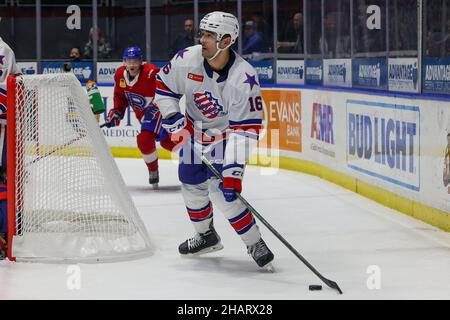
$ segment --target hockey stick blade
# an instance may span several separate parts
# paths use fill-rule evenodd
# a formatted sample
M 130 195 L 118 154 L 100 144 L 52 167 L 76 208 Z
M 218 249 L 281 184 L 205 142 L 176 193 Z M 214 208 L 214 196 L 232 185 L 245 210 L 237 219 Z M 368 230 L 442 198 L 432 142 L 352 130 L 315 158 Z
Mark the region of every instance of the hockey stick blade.
M 325 278 L 322 278 L 324 279 L 320 279 L 331 288 L 336 290 L 340 293 L 338 294 L 343 294 L 342 290 L 340 288 L 336 282 Z
M 257 218 L 294 254 L 298 258 L 320 279 L 329 287 L 337 291 L 341 294 L 343 293 L 337 283 L 333 281 L 326 278 L 309 263 L 296 249 L 291 246 L 289 242 L 282 237 L 257 211 L 245 200 L 240 193 L 236 192 L 236 195 L 241 201 L 253 214 Z M 219 180 L 223 181 L 223 177 L 209 161 L 204 155 L 200 153 L 200 157 L 202 161 L 213 173 Z M 194 147 L 194 151 L 198 153 L 199 151 Z
M 326 278 L 309 263 L 301 254 L 270 225 L 246 200 L 241 194 L 236 192 L 236 195 L 241 201 L 253 214 L 257 218 L 292 252 L 300 260 L 320 279 L 328 286 L 333 289 L 337 290 L 342 295 L 342 291 L 339 287 L 336 282 L 333 281 Z M 221 174 L 211 165 L 210 170 L 214 169 L 218 175 L 217 177 L 222 180 Z M 208 160 L 205 158 L 206 162 Z
M 102 124 L 101 123 L 100 128 L 107 127 L 108 124 L 109 126 L 109 122 L 106 122 Z

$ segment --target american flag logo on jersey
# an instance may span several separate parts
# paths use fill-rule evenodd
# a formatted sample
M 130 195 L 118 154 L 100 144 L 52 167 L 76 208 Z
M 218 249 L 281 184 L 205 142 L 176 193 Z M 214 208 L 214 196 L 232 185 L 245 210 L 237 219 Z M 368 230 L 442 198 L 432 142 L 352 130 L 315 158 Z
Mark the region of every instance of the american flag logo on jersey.
M 194 93 L 194 100 L 195 104 L 205 117 L 212 119 L 224 114 L 224 109 L 222 105 L 220 105 L 218 99 L 212 96 L 211 92 L 206 91 L 202 93 Z

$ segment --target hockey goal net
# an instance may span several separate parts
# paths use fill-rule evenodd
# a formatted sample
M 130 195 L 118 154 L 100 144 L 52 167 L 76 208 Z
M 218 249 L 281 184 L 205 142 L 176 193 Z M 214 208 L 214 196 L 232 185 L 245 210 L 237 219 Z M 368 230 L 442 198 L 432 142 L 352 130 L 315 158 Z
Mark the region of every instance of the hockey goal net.
M 151 253 L 151 244 L 145 227 L 138 214 L 91 109 L 86 92 L 72 73 L 9 77 L 7 84 L 8 100 L 7 133 L 8 238 L 8 257 L 12 260 L 51 261 L 57 262 L 72 261 L 99 261 L 127 259 Z

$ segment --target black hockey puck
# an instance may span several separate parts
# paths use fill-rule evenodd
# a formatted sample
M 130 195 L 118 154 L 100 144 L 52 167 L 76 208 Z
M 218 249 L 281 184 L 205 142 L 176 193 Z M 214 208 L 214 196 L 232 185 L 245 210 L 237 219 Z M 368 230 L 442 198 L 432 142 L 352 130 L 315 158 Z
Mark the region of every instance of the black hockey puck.
M 309 285 L 309 290 L 311 291 L 322 290 L 322 286 L 320 285 Z

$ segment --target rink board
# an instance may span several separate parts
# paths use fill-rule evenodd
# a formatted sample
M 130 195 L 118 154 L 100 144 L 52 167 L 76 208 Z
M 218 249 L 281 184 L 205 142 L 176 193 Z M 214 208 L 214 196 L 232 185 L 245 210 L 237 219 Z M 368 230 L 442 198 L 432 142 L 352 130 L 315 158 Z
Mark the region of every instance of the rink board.
M 446 186 L 444 177 L 450 169 L 446 166 L 447 134 L 450 130 L 450 113 L 449 102 L 355 93 L 351 92 L 304 89 L 263 88 L 263 97 L 266 105 L 264 123 L 266 130 L 257 152 L 249 163 L 272 168 L 275 173 L 277 167 L 309 173 L 321 177 L 397 210 L 450 232 L 450 185 Z M 141 157 L 136 146 L 136 136 L 139 132 L 139 124 L 130 110 L 118 128 L 102 129 L 115 157 Z M 113 87 L 107 86 L 100 89 L 108 110 L 112 107 Z M 164 150 L 159 150 L 160 158 L 177 158 Z

